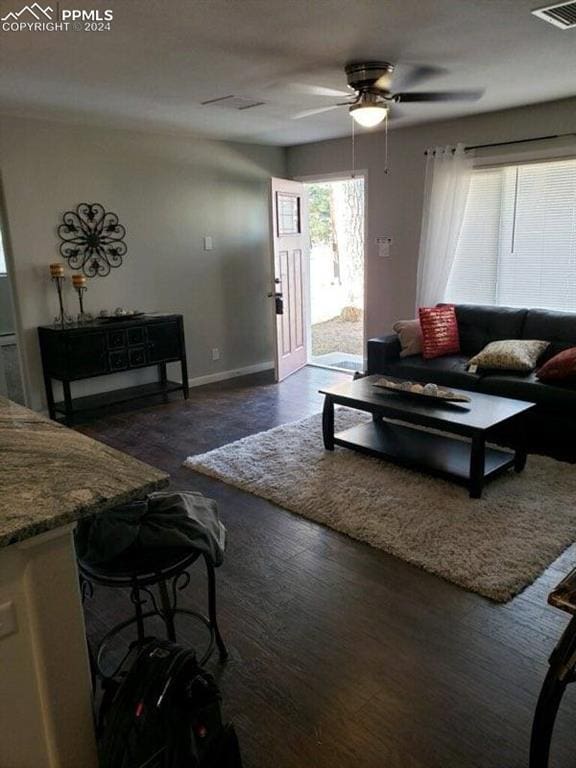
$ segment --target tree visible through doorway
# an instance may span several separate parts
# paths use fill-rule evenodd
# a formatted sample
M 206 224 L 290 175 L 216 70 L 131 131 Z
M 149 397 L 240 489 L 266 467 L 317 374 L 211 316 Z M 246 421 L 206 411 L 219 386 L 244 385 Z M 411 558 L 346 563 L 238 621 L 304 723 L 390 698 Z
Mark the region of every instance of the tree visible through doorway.
M 311 311 L 312 333 L 312 362 L 339 367 L 358 369 L 362 368 L 363 348 L 364 252 L 364 180 L 360 178 L 318 183 L 309 186 L 309 226 L 311 245 Z

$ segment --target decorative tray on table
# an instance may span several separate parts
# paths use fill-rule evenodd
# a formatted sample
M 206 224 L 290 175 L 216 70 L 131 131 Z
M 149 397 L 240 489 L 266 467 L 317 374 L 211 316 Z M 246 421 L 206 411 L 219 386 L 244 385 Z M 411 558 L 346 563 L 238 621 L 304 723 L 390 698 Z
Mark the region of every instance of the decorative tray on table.
M 122 314 L 116 314 L 104 316 L 100 316 L 97 318 L 100 322 L 105 323 L 111 323 L 111 324 L 144 316 L 147 313 L 140 311 L 129 311 Z
M 407 381 L 395 381 L 384 378 L 382 378 L 372 385 L 378 388 L 419 399 L 438 400 L 452 402 L 471 403 L 471 398 L 465 395 L 453 392 L 450 390 L 432 383 L 424 384 Z

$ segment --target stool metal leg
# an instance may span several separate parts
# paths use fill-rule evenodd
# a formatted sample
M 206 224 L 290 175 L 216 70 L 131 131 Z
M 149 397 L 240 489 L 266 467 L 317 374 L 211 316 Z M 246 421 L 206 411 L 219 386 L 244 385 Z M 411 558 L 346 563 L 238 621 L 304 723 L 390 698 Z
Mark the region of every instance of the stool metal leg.
M 135 607 L 136 620 L 138 640 L 141 644 L 145 639 L 144 622 L 144 617 L 142 609 L 142 605 L 143 601 L 140 594 L 140 590 L 137 581 L 133 579 L 132 583 L 131 600 Z
M 80 583 L 81 599 L 83 605 L 87 599 L 93 598 L 94 592 L 94 588 L 92 583 L 81 574 L 79 578 Z
M 130 589 L 130 598 L 134 608 L 135 615 L 115 625 L 100 641 L 94 651 L 90 650 L 90 661 L 93 677 L 104 681 L 115 678 L 131 649 L 147 640 L 146 634 L 145 619 L 159 616 L 164 623 L 167 637 L 171 642 L 176 642 L 175 615 L 192 618 L 202 623 L 209 633 L 209 642 L 199 661 L 202 665 L 209 660 L 216 644 L 221 662 L 229 656 L 218 626 L 216 611 L 216 582 L 214 566 L 208 556 L 204 555 L 208 580 L 208 617 L 191 609 L 178 607 L 178 595 L 190 582 L 189 568 L 197 558 L 197 553 L 192 553 L 167 567 L 119 577 L 114 575 L 109 577 L 105 574 L 94 574 L 95 583 L 114 588 L 118 587 Z M 136 625 L 137 639 L 129 643 L 126 655 L 111 674 L 104 670 L 104 659 L 113 640 L 120 637 L 131 625 Z M 92 595 L 92 580 L 82 574 L 81 585 L 83 601 Z
M 174 607 L 171 605 L 165 579 L 159 575 L 158 586 L 160 596 L 161 608 L 161 615 L 166 627 L 168 639 L 173 642 L 176 642 L 176 637 L 174 621 Z
M 208 586 L 209 620 L 212 627 L 219 652 L 220 660 L 223 661 L 228 658 L 228 651 L 220 633 L 217 620 L 216 605 L 216 590 L 215 571 L 213 566 L 207 556 L 204 557 L 206 565 L 208 580 Z
M 550 658 L 550 666 L 542 687 L 537 704 L 533 722 L 530 747 L 530 757 L 529 768 L 548 768 L 552 736 L 556 718 L 564 692 L 568 684 L 574 681 L 576 666 L 576 617 L 573 617 L 564 632 Z

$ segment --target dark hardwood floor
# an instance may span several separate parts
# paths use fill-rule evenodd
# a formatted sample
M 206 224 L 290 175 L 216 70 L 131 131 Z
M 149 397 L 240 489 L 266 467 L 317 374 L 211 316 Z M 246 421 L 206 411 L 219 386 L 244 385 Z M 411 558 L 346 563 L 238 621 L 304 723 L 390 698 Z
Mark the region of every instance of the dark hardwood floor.
M 546 604 L 546 595 L 575 562 L 574 547 L 518 598 L 499 606 L 391 556 L 287 512 L 259 498 L 181 467 L 186 456 L 204 452 L 242 437 L 320 411 L 319 386 L 346 379 L 346 375 L 308 367 L 276 386 L 267 374 L 192 389 L 190 399 L 114 414 L 80 427 L 83 432 L 172 474 L 172 488 L 198 490 L 217 499 L 230 536 L 226 560 L 217 573 L 220 626 L 232 656 L 222 669 L 214 659 L 209 668 L 219 675 L 225 713 L 236 722 L 247 768 L 525 768 L 527 759 L 532 714 L 551 650 L 568 618 Z M 87 606 L 88 631 L 95 639 L 129 610 L 125 596 L 100 589 Z M 576 766 L 576 695 L 570 690 L 559 720 L 553 767 Z M 203 603 L 206 594 L 203 570 L 198 566 L 186 595 L 190 605 Z

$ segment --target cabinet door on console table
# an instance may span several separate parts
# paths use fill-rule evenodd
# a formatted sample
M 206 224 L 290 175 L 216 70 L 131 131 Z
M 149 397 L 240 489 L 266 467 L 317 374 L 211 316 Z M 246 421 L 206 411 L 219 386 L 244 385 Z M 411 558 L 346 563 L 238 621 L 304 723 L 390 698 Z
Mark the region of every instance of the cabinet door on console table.
M 150 363 L 157 363 L 177 360 L 179 357 L 181 344 L 178 324 L 174 322 L 152 324 L 147 328 L 148 346 L 148 356 Z
M 104 375 L 109 372 L 106 338 L 105 333 L 99 332 L 76 334 L 70 334 L 63 330 L 59 331 L 49 328 L 40 328 L 39 332 L 44 374 L 59 380 L 72 380 Z
M 181 391 L 188 397 L 187 367 L 182 315 L 165 315 L 125 320 L 112 324 L 96 321 L 88 326 L 56 327 L 39 327 L 39 335 L 48 407 L 52 418 L 56 418 L 56 413 L 64 413 L 67 423 L 72 423 L 74 412 L 82 410 L 91 410 L 118 402 L 122 402 L 152 395 L 162 395 L 166 398 L 169 392 Z M 156 365 L 159 373 L 159 381 L 148 384 L 110 392 L 73 399 L 70 386 L 71 382 L 94 377 L 129 371 Z M 180 362 L 182 383 L 167 381 L 166 366 L 169 362 Z M 55 403 L 52 388 L 52 378 L 61 381 L 64 393 L 64 403 Z
M 105 333 L 97 332 L 78 335 L 71 334 L 66 338 L 62 338 L 60 343 L 65 344 L 66 366 L 66 373 L 64 379 L 75 380 L 109 374 L 108 352 Z

